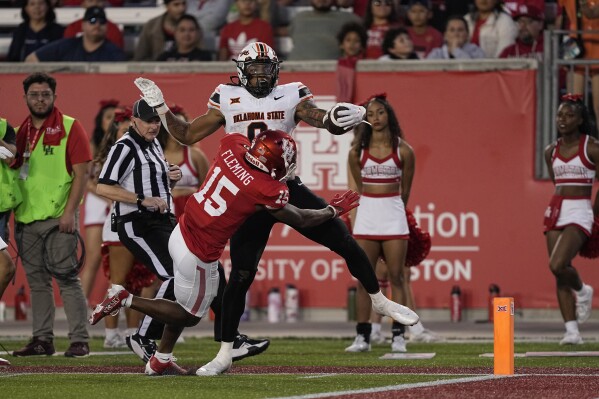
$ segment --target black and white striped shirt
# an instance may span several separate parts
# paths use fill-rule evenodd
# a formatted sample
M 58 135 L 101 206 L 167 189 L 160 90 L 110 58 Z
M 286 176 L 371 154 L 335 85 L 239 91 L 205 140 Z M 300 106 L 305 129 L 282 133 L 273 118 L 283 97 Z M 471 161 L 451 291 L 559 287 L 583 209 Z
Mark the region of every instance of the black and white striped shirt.
M 149 197 L 159 197 L 166 201 L 169 211 L 171 207 L 171 194 L 168 175 L 168 166 L 161 147 L 157 139 L 152 142 L 148 142 L 135 131 L 129 131 L 112 147 L 100 174 L 98 182 L 102 184 L 111 185 L 117 184 L 129 191 Z M 116 215 L 125 215 L 139 210 L 137 204 L 115 202 L 115 209 Z

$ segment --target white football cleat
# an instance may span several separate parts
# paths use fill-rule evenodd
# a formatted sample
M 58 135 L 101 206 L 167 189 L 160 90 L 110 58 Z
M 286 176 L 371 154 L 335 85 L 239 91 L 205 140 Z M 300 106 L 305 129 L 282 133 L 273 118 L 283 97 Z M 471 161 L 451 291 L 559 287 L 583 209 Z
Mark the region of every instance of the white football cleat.
M 232 360 L 224 361 L 217 357 L 210 362 L 201 367 L 196 371 L 196 375 L 201 376 L 216 376 L 227 372 L 230 368 L 232 364 Z
M 397 322 L 404 325 L 409 326 L 416 324 L 419 320 L 419 316 L 413 311 L 407 307 L 399 304 L 388 299 L 382 296 L 382 300 L 377 303 L 374 299 L 372 302 L 372 307 L 374 311 L 384 316 L 388 316 Z

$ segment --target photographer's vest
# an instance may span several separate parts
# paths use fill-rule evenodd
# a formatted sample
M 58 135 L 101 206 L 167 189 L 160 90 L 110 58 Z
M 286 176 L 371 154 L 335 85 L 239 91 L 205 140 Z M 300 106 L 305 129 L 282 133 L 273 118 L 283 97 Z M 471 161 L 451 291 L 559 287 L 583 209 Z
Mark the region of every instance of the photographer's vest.
M 17 183 L 18 171 L 12 169 L 4 162 L 0 160 L 0 212 L 8 211 L 15 208 L 22 200 L 21 193 Z M 0 118 L 0 140 L 4 139 L 8 125 L 6 119 Z
M 65 135 L 58 146 L 43 145 L 45 131 L 39 139 L 29 159 L 29 166 L 28 175 L 25 180 L 19 179 L 19 185 L 23 194 L 23 202 L 15 209 L 15 218 L 17 222 L 25 224 L 62 216 L 70 193 L 73 177 L 67 170 L 66 161 L 67 144 L 70 131 L 75 119 L 63 114 L 63 125 L 65 129 Z

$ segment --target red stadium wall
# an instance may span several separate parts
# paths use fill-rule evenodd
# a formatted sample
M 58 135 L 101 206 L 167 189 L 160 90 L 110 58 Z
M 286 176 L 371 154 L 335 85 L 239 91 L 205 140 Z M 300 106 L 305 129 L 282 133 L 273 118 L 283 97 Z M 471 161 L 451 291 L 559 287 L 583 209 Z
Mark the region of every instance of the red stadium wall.
M 554 281 L 549 271 L 542 227 L 542 217 L 553 188 L 549 182 L 535 180 L 533 173 L 535 122 L 535 70 L 485 72 L 370 72 L 361 74 L 357 86 L 357 99 L 364 99 L 374 93 L 386 92 L 397 113 L 407 140 L 415 150 L 417 167 L 409 207 L 413 209 L 422 226 L 432 234 L 433 247 L 429 258 L 413 271 L 413 288 L 419 308 L 447 308 L 451 286 L 461 286 L 466 308 L 486 307 L 489 283 L 499 284 L 503 294 L 513 295 L 520 308 L 557 308 Z M 300 289 L 301 307 L 345 307 L 348 287 L 356 284 L 346 269 L 343 261 L 333 253 L 305 239 L 284 225 L 277 225 L 273 231 L 252 290 L 252 306 L 264 306 L 268 289 L 291 283 Z M 352 135 L 335 136 L 301 124 L 296 133 L 300 148 L 299 174 L 305 183 L 328 199 L 347 186 L 346 160 Z M 78 118 L 90 132 L 100 99 L 116 98 L 125 103 L 133 103 L 139 96 L 133 82 L 135 74 L 112 74 L 108 75 L 58 74 L 57 104 L 62 111 Z M 146 76 L 158 82 L 169 102 L 181 104 L 191 116 L 204 114 L 208 97 L 216 85 L 229 79 L 223 74 L 180 75 L 174 74 L 151 75 Z M 282 72 L 280 82 L 301 81 L 311 88 L 319 105 L 328 109 L 335 101 L 335 80 L 332 72 Z M 2 115 L 17 126 L 26 116 L 21 83 L 25 75 L 0 75 Z M 586 260 L 575 260 L 586 282 L 599 283 L 599 269 Z M 19 268 L 16 285 L 10 287 L 3 299 L 11 306 L 16 288 L 27 283 L 23 271 Z M 208 156 L 214 152 L 222 132 L 218 132 L 200 144 Z M 105 279 L 100 277 L 94 300 L 100 300 L 105 288 Z

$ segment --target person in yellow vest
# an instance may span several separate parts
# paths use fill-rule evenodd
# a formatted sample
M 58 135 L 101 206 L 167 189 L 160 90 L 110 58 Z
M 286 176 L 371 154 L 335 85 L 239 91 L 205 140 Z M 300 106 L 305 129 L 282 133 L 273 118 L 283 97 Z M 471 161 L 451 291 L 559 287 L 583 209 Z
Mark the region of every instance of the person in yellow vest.
M 15 265 L 7 250 L 8 234 L 8 219 L 12 210 L 20 199 L 17 188 L 15 184 L 14 172 L 9 166 L 14 159 L 14 155 L 16 151 L 15 140 L 15 130 L 7 123 L 6 119 L 0 118 L 0 300 L 9 283 L 13 277 L 15 272 Z M 0 358 L 0 367 L 11 365 L 7 359 Z
M 53 327 L 55 311 L 52 283 L 52 278 L 45 266 L 44 239 L 49 231 L 57 226 L 60 233 L 73 233 L 79 229 L 78 211 L 89 175 L 89 165 L 91 158 L 88 136 L 80 122 L 64 114 L 54 105 L 56 98 L 56 79 L 44 73 L 33 73 L 23 81 L 24 97 L 30 114 L 17 129 L 16 143 L 17 149 L 15 160 L 11 167 L 19 170 L 19 185 L 23 198 L 22 202 L 15 210 L 15 237 L 31 293 L 33 338 L 24 348 L 13 352 L 13 356 L 51 355 L 55 352 L 53 341 Z M 60 290 L 69 327 L 70 346 L 64 354 L 68 357 L 81 357 L 89 355 L 89 336 L 86 325 L 87 313 L 86 303 L 79 278 L 75 277 L 55 278 Z M 67 241 L 73 238 L 68 234 L 58 234 L 57 240 Z M 64 262 L 72 261 L 68 257 Z
M 14 129 L 4 118 L 0 118 L 0 237 L 7 243 L 9 238 L 8 229 L 8 222 L 11 210 L 15 208 L 20 203 L 21 199 L 20 193 L 16 184 L 16 173 L 9 166 L 14 160 L 14 155 L 16 151 L 16 137 Z

